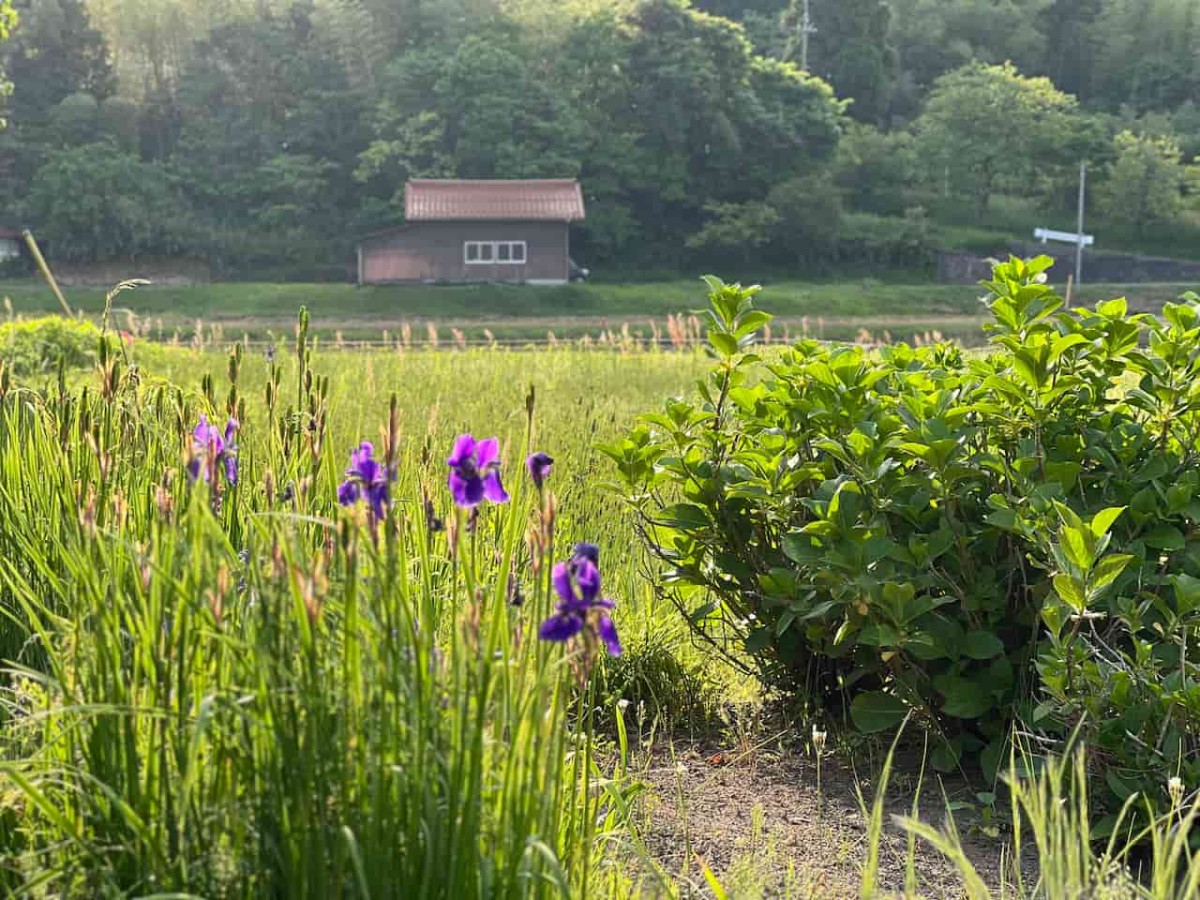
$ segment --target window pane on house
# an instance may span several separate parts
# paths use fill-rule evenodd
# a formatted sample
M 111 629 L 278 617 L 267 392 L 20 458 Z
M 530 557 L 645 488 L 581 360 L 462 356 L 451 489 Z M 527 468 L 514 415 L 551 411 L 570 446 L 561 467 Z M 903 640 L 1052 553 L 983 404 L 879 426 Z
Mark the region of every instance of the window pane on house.
M 494 245 L 489 243 L 481 243 L 479 246 L 479 258 L 481 262 L 491 262 L 493 259 L 493 253 Z
M 472 242 L 466 242 L 466 262 L 474 262 L 478 260 L 479 254 L 479 244 Z
M 522 263 L 525 262 L 526 254 L 526 246 L 524 242 L 515 242 L 512 246 L 512 257 L 513 261 Z
M 507 243 L 501 243 L 497 245 L 498 257 L 498 261 L 502 262 L 506 262 L 510 261 L 510 251 L 511 245 Z

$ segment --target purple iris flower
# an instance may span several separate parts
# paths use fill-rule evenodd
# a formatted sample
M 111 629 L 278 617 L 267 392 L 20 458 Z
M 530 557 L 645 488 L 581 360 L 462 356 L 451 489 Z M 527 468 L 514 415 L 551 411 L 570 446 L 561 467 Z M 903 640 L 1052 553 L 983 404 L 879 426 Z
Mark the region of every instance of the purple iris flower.
M 542 640 L 564 642 L 572 639 L 589 628 L 612 656 L 619 656 L 622 651 L 615 626 L 608 611 L 614 608 L 613 600 L 600 598 L 600 571 L 588 557 L 577 556 L 568 563 L 557 563 L 552 574 L 552 582 L 559 599 L 555 613 L 545 620 L 538 631 Z
M 455 503 L 460 507 L 469 508 L 475 507 L 485 499 L 493 503 L 508 503 L 509 496 L 502 485 L 499 473 L 499 445 L 497 437 L 477 442 L 470 433 L 458 436 L 447 462 L 450 469 L 448 483 Z
M 587 560 L 597 567 L 599 566 L 599 558 L 600 550 L 597 544 L 580 542 L 575 546 L 572 559 L 573 564 L 581 560 Z
M 345 472 L 347 478 L 338 488 L 337 495 L 339 504 L 343 506 L 352 506 L 362 499 L 366 500 L 375 519 L 383 519 L 386 504 L 390 501 L 389 477 L 385 467 L 373 458 L 373 445 L 369 442 L 363 441 L 359 447 L 351 452 L 351 465 Z
M 543 452 L 535 452 L 526 459 L 526 467 L 535 486 L 540 490 L 549 475 L 554 462 L 553 458 Z
M 192 456 L 187 466 L 189 477 L 193 482 L 202 477 L 207 484 L 213 481 L 218 465 L 223 465 L 226 478 L 230 485 L 236 485 L 238 481 L 238 472 L 237 449 L 234 439 L 240 426 L 235 418 L 229 418 L 223 433 L 214 425 L 210 424 L 206 415 L 202 415 L 193 433 Z

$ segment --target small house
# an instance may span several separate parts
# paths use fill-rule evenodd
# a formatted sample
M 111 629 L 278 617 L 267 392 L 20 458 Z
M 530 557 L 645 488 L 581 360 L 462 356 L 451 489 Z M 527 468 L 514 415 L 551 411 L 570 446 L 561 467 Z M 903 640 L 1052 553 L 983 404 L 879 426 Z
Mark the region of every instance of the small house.
M 0 264 L 22 257 L 22 235 L 20 231 L 8 228 L 0 227 Z
M 358 245 L 358 284 L 409 282 L 506 282 L 536 284 L 562 284 L 571 277 L 569 226 L 585 217 L 580 183 L 572 179 L 517 180 L 410 180 L 405 187 L 405 225 L 364 238 Z

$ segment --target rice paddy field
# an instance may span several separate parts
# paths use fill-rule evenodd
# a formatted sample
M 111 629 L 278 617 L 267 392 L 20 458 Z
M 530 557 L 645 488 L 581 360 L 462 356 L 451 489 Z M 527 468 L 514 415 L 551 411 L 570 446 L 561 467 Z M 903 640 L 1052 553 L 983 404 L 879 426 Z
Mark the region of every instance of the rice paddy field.
M 440 344 L 527 346 L 569 341 L 677 344 L 691 317 L 705 306 L 704 287 L 699 278 L 643 283 L 593 283 L 556 286 L 480 285 L 389 285 L 232 283 L 177 285 L 148 283 L 121 295 L 112 307 L 116 326 L 160 343 L 251 342 L 261 345 L 294 336 L 297 310 L 304 305 L 311 313 L 311 335 L 328 343 L 380 345 L 402 341 L 428 343 L 433 333 Z M 873 279 L 821 283 L 768 278 L 763 281 L 770 308 L 776 316 L 769 339 L 783 343 L 802 336 L 831 340 L 926 341 L 943 337 L 978 346 L 986 314 L 976 285 L 883 282 Z M 0 293 L 9 315 L 28 318 L 61 312 L 55 297 L 41 280 L 0 281 Z M 1078 294 L 1087 304 L 1124 294 L 1135 308 L 1155 309 L 1193 286 L 1174 284 L 1087 285 Z M 64 290 L 71 309 L 97 321 L 106 307 L 107 286 L 68 286 Z
M 1085 834 L 1087 812 L 1064 800 L 1076 771 L 1068 761 L 1012 804 L 1033 811 L 1037 837 L 1023 846 L 995 829 L 987 801 L 965 782 L 924 783 L 924 763 L 850 736 L 810 734 L 807 719 L 779 713 L 758 683 L 694 644 L 677 610 L 655 603 L 655 578 L 600 445 L 624 436 L 638 415 L 694 389 L 713 361 L 685 339 L 669 350 L 634 340 L 525 349 L 397 340 L 371 350 L 315 341 L 304 316 L 293 334 L 252 350 L 205 338 L 170 345 L 140 338 L 105 344 L 97 360 L 75 369 L 0 378 L 0 889 L 11 897 L 612 898 L 639 897 L 1053 897 L 1110 879 L 1127 897 L 1193 897 L 1200 866 L 1179 866 L 1191 827 L 1155 830 L 1153 891 L 1123 876 L 1125 857 L 1097 855 Z M 961 836 L 940 830 L 949 801 L 973 822 Z

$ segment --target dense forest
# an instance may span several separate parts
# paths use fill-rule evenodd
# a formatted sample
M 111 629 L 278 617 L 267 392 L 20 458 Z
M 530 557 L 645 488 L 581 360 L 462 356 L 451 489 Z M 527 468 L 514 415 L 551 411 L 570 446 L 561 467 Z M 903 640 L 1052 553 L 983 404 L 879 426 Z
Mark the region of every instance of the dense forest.
M 611 271 L 682 268 L 699 261 L 806 272 L 918 266 L 934 243 L 989 246 L 1039 225 L 1072 221 L 1080 161 L 1091 166 L 1090 222 L 1105 244 L 1179 255 L 1200 235 L 1200 105 L 1200 0 L 811 0 L 808 28 L 802 0 L 162 0 L 11 0 L 17 20 L 0 48 L 0 65 L 9 83 L 0 138 L 1 226 L 31 226 L 58 259 L 89 260 L 183 255 L 207 261 L 222 277 L 343 278 L 355 236 L 402 220 L 402 186 L 408 177 L 579 177 L 590 213 L 576 236 L 577 255 Z

